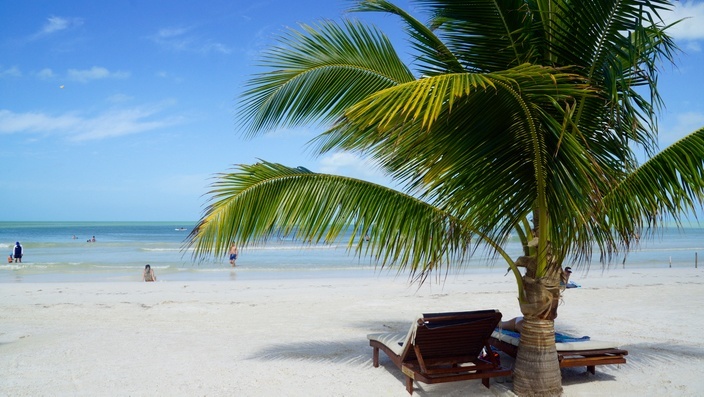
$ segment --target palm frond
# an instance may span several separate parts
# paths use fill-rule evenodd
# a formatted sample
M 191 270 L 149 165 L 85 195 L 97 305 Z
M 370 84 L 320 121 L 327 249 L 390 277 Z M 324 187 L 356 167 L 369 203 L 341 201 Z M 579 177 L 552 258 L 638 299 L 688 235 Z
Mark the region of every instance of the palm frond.
M 550 205 L 555 207 L 554 214 L 557 219 L 569 218 L 577 208 L 565 203 L 580 203 L 579 212 L 590 213 L 583 198 L 593 193 L 601 176 L 587 159 L 589 155 L 575 137 L 565 135 L 564 120 L 548 120 L 552 116 L 551 108 L 572 97 L 590 91 L 578 76 L 540 67 L 524 65 L 503 73 L 487 74 L 450 74 L 431 77 L 391 88 L 371 96 L 349 111 L 345 120 L 316 140 L 322 151 L 336 148 L 361 151 L 370 155 L 397 180 L 405 183 L 409 191 L 464 221 L 481 226 L 481 232 L 498 241 L 533 208 L 540 187 L 536 184 L 537 164 L 547 165 L 535 159 L 537 155 L 558 166 L 543 177 L 549 180 Z M 542 119 L 554 125 L 553 138 L 548 137 L 548 145 L 554 151 L 536 153 L 537 148 L 545 148 L 545 142 L 536 144 L 537 137 L 526 120 Z M 570 190 L 561 189 L 563 184 L 574 187 Z M 579 169 L 573 176 L 569 172 Z M 563 118 L 571 116 L 563 112 Z
M 676 46 L 666 33 L 667 27 L 663 26 L 658 16 L 658 12 L 670 9 L 672 4 L 665 0 L 606 0 L 583 2 L 559 2 L 542 0 L 537 2 L 540 12 L 535 15 L 540 18 L 545 38 L 541 45 L 546 63 L 558 66 L 573 65 L 595 86 L 600 88 L 604 94 L 604 99 L 584 98 L 576 113 L 576 121 L 583 131 L 594 131 L 619 134 L 627 145 L 641 145 L 650 153 L 655 153 L 657 138 L 657 109 L 661 104 L 657 86 L 657 64 L 663 60 L 672 62 Z M 650 97 L 643 97 L 644 90 L 637 87 L 646 87 Z
M 329 122 L 338 118 L 347 107 L 376 91 L 413 80 L 413 75 L 401 61 L 387 38 L 379 31 L 356 22 L 348 21 L 341 26 L 333 22 L 322 22 L 316 27 L 302 25 L 301 31 L 292 30 L 278 39 L 279 45 L 269 49 L 264 55 L 260 65 L 267 69 L 250 80 L 242 96 L 240 112 L 250 134 L 285 125 L 292 126 L 315 122 Z
M 492 72 L 508 69 L 524 63 L 535 63 L 535 54 L 531 51 L 533 24 L 533 19 L 528 11 L 526 2 L 522 0 L 483 1 L 459 2 L 451 0 L 417 0 L 421 7 L 431 14 L 430 28 L 438 31 L 438 35 L 461 62 L 467 71 L 476 72 Z
M 624 246 L 628 247 L 635 238 L 643 234 L 644 227 L 657 227 L 665 216 L 671 216 L 678 225 L 681 221 L 681 214 L 689 212 L 694 213 L 704 204 L 704 127 L 680 140 L 650 159 L 627 176 L 604 197 L 602 210 L 606 218 L 620 238 Z
M 489 74 L 464 73 L 454 74 L 446 74 L 425 78 L 402 84 L 379 91 L 350 107 L 345 114 L 346 120 L 350 122 L 373 125 L 381 129 L 411 121 L 421 121 L 421 127 L 428 130 L 446 107 L 450 113 L 458 99 L 467 96 L 476 91 L 498 90 L 496 83 L 501 82 L 513 87 L 523 95 L 530 98 L 532 103 L 538 97 L 548 94 L 559 100 L 576 95 L 587 94 L 589 90 L 586 84 L 580 84 L 581 76 L 565 73 L 549 68 L 532 65 L 522 65 L 516 68 Z
M 466 71 L 453 52 L 447 48 L 440 38 L 435 35 L 431 29 L 394 4 L 384 0 L 366 0 L 358 3 L 351 11 L 356 12 L 382 12 L 392 14 L 399 16 L 406 25 L 406 30 L 411 41 L 411 45 L 419 54 L 416 60 L 418 64 L 419 73 L 424 76 L 430 76 L 442 73 L 460 73 Z
M 276 233 L 289 234 L 306 241 L 328 241 L 347 225 L 354 225 L 354 237 L 371 229 L 388 246 L 369 247 L 373 258 L 383 264 L 396 264 L 423 273 L 454 255 L 464 255 L 472 238 L 480 236 L 500 248 L 509 232 L 520 227 L 523 241 L 531 237 L 526 218 L 531 214 L 539 228 L 539 252 L 545 252 L 549 239 L 555 259 L 549 266 L 561 263 L 568 253 L 585 259 L 596 249 L 608 256 L 644 225 L 643 217 L 679 213 L 701 202 L 702 150 L 698 138 L 686 138 L 690 147 L 679 143 L 638 168 L 635 146 L 653 154 L 657 149 L 657 112 L 662 102 L 657 91 L 658 63 L 672 60 L 676 48 L 657 14 L 672 7 L 668 0 L 597 0 L 589 2 L 544 0 L 470 1 L 418 0 L 431 17 L 427 26 L 386 0 L 361 0 L 351 11 L 381 12 L 398 16 L 404 22 L 417 57 L 421 78 L 416 79 L 380 32 L 356 22 L 326 22 L 289 31 L 262 59 L 263 72 L 249 81 L 241 109 L 251 135 L 279 126 L 319 123 L 332 126 L 314 141 L 320 153 L 341 149 L 372 157 L 404 190 L 403 195 L 358 181 L 263 163 L 222 176 L 211 193 L 213 200 L 191 242 L 200 254 L 225 251 L 231 237 L 242 243 L 260 243 Z M 359 239 L 348 245 L 360 251 Z M 549 265 L 539 257 L 539 268 Z
M 368 256 L 381 266 L 398 265 L 400 270 L 408 268 L 412 274 L 426 275 L 431 271 L 461 260 L 477 240 L 473 230 L 437 208 L 417 199 L 382 186 L 351 178 L 315 173 L 299 168 L 291 168 L 269 162 L 262 162 L 252 165 L 241 165 L 234 172 L 220 175 L 210 194 L 213 200 L 199 223 L 189 236 L 188 246 L 194 248 L 194 258 L 203 259 L 210 255 L 223 255 L 233 240 L 243 247 L 260 244 L 275 236 L 288 236 L 313 243 L 329 243 L 335 241 L 342 232 L 352 229 L 347 249 L 354 249 L 357 254 Z M 370 238 L 368 243 L 365 238 L 367 234 Z

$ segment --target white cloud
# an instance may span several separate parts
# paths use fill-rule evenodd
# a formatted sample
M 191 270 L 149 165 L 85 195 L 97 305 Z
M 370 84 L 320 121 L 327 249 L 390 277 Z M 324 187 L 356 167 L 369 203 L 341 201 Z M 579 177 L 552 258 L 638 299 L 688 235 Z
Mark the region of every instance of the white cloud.
M 49 132 L 59 130 L 65 130 L 79 123 L 80 119 L 73 115 L 68 114 L 55 117 L 40 113 L 29 112 L 27 113 L 15 113 L 9 110 L 4 109 L 0 111 L 0 133 L 37 132 Z
M 53 16 L 48 18 L 47 22 L 44 26 L 41 31 L 47 34 L 52 33 L 56 31 L 63 30 L 69 27 L 70 23 L 68 19 Z
M 164 29 L 160 29 L 157 33 L 157 37 L 164 39 L 172 38 L 175 37 L 182 36 L 187 33 L 191 29 L 189 28 L 162 28 Z
M 54 16 L 50 16 L 40 30 L 31 36 L 30 39 L 35 39 L 55 33 L 61 31 L 80 26 L 83 24 L 83 20 L 80 18 L 69 18 Z
M 221 43 L 211 41 L 207 41 L 203 45 L 202 44 L 201 51 L 207 53 L 212 52 L 216 52 L 224 54 L 229 54 L 232 50 L 228 47 Z
M 124 79 L 129 77 L 131 73 L 122 71 L 112 72 L 105 68 L 95 66 L 90 69 L 82 70 L 72 69 L 68 70 L 67 77 L 71 80 L 81 82 L 87 82 L 93 80 L 105 79 L 109 78 L 118 79 Z
M 685 19 L 667 31 L 676 39 L 683 40 L 700 40 L 704 39 L 704 2 L 688 0 L 690 1 L 680 1 L 674 2 L 675 7 L 673 11 L 662 15 L 666 23 L 671 23 L 681 19 Z
M 157 44 L 172 51 L 202 53 L 200 54 L 217 53 L 228 54 L 232 52 L 232 49 L 221 43 L 208 39 L 201 38 L 196 34 L 192 33 L 192 28 L 179 27 L 181 28 L 163 28 L 158 30 L 156 34 L 149 38 Z
M 152 120 L 151 117 L 161 109 L 156 108 L 134 108 L 130 109 L 109 110 L 91 119 L 83 120 L 79 129 L 72 139 L 78 141 L 100 139 L 133 134 L 157 129 L 176 124 L 180 121 L 174 118 L 158 119 Z
M 682 138 L 701 128 L 704 123 L 704 113 L 696 112 L 684 112 L 674 115 L 674 124 L 671 128 L 666 127 L 660 127 L 660 147 L 663 148 L 667 147 Z
M 159 71 L 155 73 L 156 77 L 173 81 L 175 83 L 179 83 L 183 82 L 183 78 L 180 77 L 171 73 L 164 71 Z
M 15 134 L 19 133 L 32 134 L 60 134 L 73 141 L 82 141 L 103 139 L 146 132 L 182 123 L 183 119 L 179 117 L 158 116 L 169 105 L 167 103 L 130 108 L 112 109 L 96 115 L 85 115 L 75 112 L 59 115 L 53 115 L 37 112 L 15 113 L 6 109 L 0 109 L 0 134 Z
M 130 101 L 134 99 L 134 97 L 124 94 L 118 93 L 120 94 L 115 94 L 108 97 L 107 101 L 111 103 L 122 103 Z
M 0 78 L 11 77 L 20 77 L 23 75 L 18 67 L 14 66 L 10 68 L 5 68 L 1 66 L 0 67 Z
M 54 78 L 55 76 L 54 72 L 49 68 L 45 68 L 36 73 L 37 77 L 45 80 Z
M 352 153 L 346 152 L 337 152 L 325 156 L 320 159 L 320 168 L 319 172 L 329 174 L 342 175 L 375 183 L 390 186 L 390 179 L 381 172 L 378 166 L 372 160 L 364 158 Z
M 683 49 L 686 51 L 691 53 L 700 52 L 701 52 L 701 46 L 699 42 L 693 41 L 688 41 L 684 43 Z
M 681 113 L 676 116 L 677 126 L 683 129 L 685 133 L 689 133 L 700 127 L 704 124 L 704 114 L 696 112 L 684 112 L 686 113 Z

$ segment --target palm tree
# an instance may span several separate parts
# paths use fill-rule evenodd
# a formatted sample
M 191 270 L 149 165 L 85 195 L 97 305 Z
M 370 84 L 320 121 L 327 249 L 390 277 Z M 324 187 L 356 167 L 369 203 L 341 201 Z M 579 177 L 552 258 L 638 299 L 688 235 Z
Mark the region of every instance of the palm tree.
M 586 261 L 596 251 L 606 263 L 614 254 L 627 251 L 636 237 L 659 226 L 664 216 L 678 216 L 702 203 L 704 196 L 704 128 L 659 153 L 657 143 L 657 111 L 662 104 L 656 86 L 658 62 L 671 60 L 676 48 L 658 14 L 671 8 L 668 0 L 526 0 L 484 1 L 417 0 L 431 16 L 427 25 L 385 0 L 362 0 L 352 10 L 382 12 L 400 17 L 416 53 L 414 74 L 401 60 L 386 37 L 375 28 L 350 20 L 338 23 L 328 21 L 287 32 L 263 57 L 263 72 L 251 78 L 240 108 L 250 137 L 277 127 L 316 123 L 328 128 L 312 142 L 318 154 L 343 149 L 370 157 L 404 189 L 397 191 L 367 182 L 263 161 L 222 174 L 212 187 L 210 204 L 188 240 L 196 259 L 225 254 L 231 240 L 242 246 L 259 243 L 276 234 L 288 234 L 305 241 L 331 241 L 352 226 L 349 248 L 386 266 L 396 266 L 422 282 L 432 272 L 458 265 L 484 243 L 507 262 L 515 277 L 524 324 L 514 375 L 514 391 L 520 395 L 560 395 L 562 388 L 553 335 L 564 260 Z M 524 255 L 514 260 L 502 249 L 512 231 L 524 242 Z M 649 159 L 640 165 L 636 150 L 642 149 Z

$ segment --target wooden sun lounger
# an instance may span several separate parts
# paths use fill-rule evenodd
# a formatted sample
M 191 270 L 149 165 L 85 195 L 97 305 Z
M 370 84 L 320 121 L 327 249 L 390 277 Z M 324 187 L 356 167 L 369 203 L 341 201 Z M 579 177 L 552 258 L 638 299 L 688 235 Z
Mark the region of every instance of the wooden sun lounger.
M 395 365 L 405 374 L 407 392 L 413 394 L 413 380 L 429 384 L 476 379 L 482 379 L 482 383 L 488 388 L 490 377 L 510 376 L 512 371 L 501 367 L 497 357 L 493 354 L 488 354 L 486 358 L 481 357 L 483 349 L 490 353 L 489 337 L 501 318 L 501 313 L 495 310 L 482 311 L 424 314 L 412 324 L 408 333 L 369 334 L 368 338 L 373 349 L 373 367 L 379 367 L 379 350 L 384 351 Z
M 597 365 L 620 364 L 626 364 L 626 359 L 627 351 L 616 347 L 608 347 L 611 343 L 607 342 L 591 341 L 594 343 L 584 342 L 577 342 L 568 344 L 556 343 L 559 363 L 561 368 L 586 366 L 588 372 L 595 374 L 595 368 Z M 495 331 L 490 339 L 490 345 L 515 358 L 517 354 L 518 346 L 518 341 L 513 338 L 502 335 Z M 584 348 L 579 348 L 580 344 L 584 344 Z

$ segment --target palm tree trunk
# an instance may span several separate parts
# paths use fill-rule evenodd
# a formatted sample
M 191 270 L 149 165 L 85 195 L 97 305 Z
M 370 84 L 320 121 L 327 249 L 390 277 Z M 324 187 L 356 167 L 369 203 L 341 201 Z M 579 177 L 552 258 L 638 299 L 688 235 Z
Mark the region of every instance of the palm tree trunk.
M 548 320 L 542 320 L 528 317 L 524 317 L 521 334 L 520 342 L 514 368 L 513 385 L 513 391 L 519 396 L 558 396 L 562 394 L 561 375 L 555 343 L 554 321 Z
M 525 299 L 521 304 L 521 310 L 524 315 L 519 346 L 514 367 L 513 390 L 519 396 L 558 396 L 562 394 L 561 375 L 555 342 L 554 320 L 557 316 L 557 307 L 560 295 L 559 280 L 554 277 L 534 279 L 527 274 L 524 277 Z

